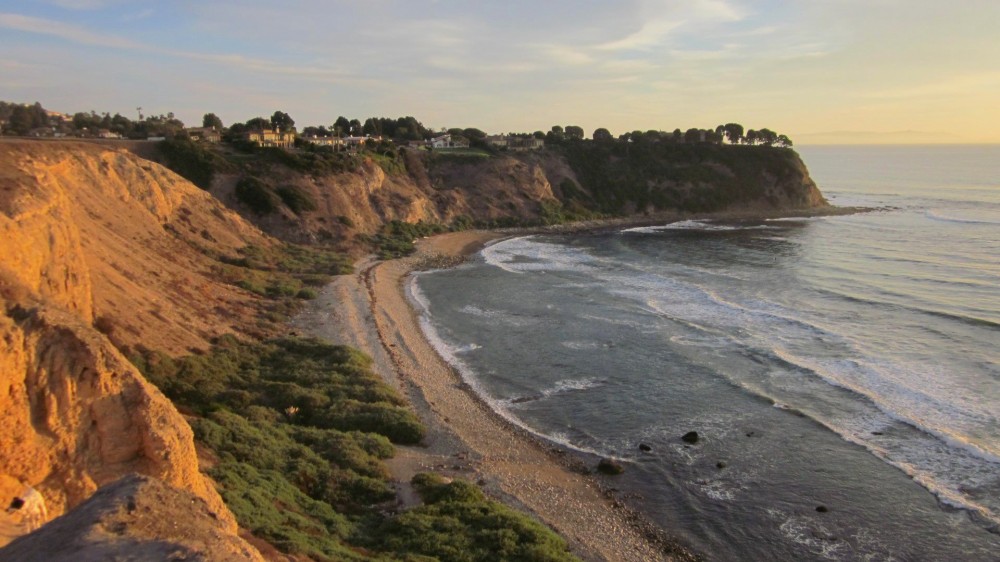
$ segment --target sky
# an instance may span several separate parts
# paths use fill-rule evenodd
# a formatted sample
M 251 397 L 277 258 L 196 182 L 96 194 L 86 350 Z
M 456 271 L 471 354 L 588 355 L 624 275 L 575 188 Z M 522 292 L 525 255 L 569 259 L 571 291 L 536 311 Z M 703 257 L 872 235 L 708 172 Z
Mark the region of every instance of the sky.
M 732 121 L 789 135 L 797 144 L 909 142 L 1000 142 L 1000 0 L 514 0 L 494 1 L 427 0 L 0 0 L 0 101 L 39 102 L 48 109 L 70 113 L 95 110 L 132 116 L 173 113 L 190 126 L 198 126 L 204 113 L 215 112 L 226 125 L 281 110 L 290 114 L 298 126 L 329 125 L 340 115 L 352 118 L 414 116 L 430 128 L 475 127 L 491 133 L 547 131 L 554 125 L 579 125 L 588 133 L 601 126 L 617 135 L 630 130 L 709 128 Z

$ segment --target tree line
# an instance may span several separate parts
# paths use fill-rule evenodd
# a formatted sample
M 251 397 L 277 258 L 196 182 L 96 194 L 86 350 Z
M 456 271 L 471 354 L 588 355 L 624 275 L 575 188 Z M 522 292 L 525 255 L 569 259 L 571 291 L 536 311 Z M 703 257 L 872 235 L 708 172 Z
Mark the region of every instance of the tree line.
M 184 136 L 184 124 L 172 113 L 144 116 L 141 107 L 137 108 L 138 121 L 117 113 L 78 112 L 68 119 L 53 116 L 39 104 L 19 104 L 0 101 L 0 121 L 4 122 L 3 134 L 26 135 L 42 127 L 80 136 L 98 136 L 99 131 L 108 131 L 124 138 L 173 137 Z M 591 137 L 594 142 L 660 143 L 706 143 L 757 146 L 790 147 L 794 144 L 789 137 L 766 128 L 746 130 L 740 123 L 727 123 L 714 128 L 665 131 L 652 129 L 626 132 L 616 137 L 606 128 L 595 129 Z M 425 140 L 439 134 L 412 116 L 391 117 L 369 117 L 363 121 L 340 116 L 329 125 L 307 126 L 300 133 L 308 137 L 325 137 L 372 136 L 400 142 Z M 257 117 L 225 127 L 221 119 L 214 113 L 206 113 L 202 120 L 202 127 L 214 127 L 232 140 L 241 138 L 245 132 L 266 129 L 296 132 L 295 121 L 288 113 L 278 110 L 269 117 Z M 568 142 L 585 140 L 585 129 L 576 125 L 553 125 L 548 132 L 510 133 L 514 137 L 534 137 L 555 145 Z M 486 133 L 476 128 L 452 128 L 445 131 L 456 140 L 467 140 L 471 146 L 487 148 Z

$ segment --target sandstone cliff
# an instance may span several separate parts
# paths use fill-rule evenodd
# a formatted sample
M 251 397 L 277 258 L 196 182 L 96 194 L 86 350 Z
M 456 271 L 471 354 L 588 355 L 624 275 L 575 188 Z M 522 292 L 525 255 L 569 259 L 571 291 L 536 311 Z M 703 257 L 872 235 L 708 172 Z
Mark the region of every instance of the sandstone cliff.
M 349 164 L 341 171 L 293 169 L 276 162 L 272 155 L 240 156 L 254 164 L 240 172 L 218 173 L 211 191 L 215 196 L 272 235 L 299 243 L 319 241 L 349 246 L 357 234 L 373 234 L 391 220 L 450 224 L 458 218 L 467 223 L 533 224 L 549 218 L 546 213 L 563 207 L 580 216 L 596 212 L 616 216 L 672 211 L 787 210 L 827 205 L 797 154 L 788 149 L 714 145 L 595 143 L 589 141 L 555 146 L 539 152 L 480 154 L 403 150 L 395 156 L 365 154 L 346 159 Z M 315 208 L 293 210 L 279 202 L 274 212 L 259 214 L 240 202 L 233 192 L 239 178 L 248 174 L 261 178 L 273 192 L 290 189 L 315 203 Z
M 120 346 L 141 344 L 178 353 L 208 346 L 207 338 L 233 329 L 252 314 L 255 297 L 211 279 L 212 253 L 228 254 L 247 244 L 270 244 L 267 238 L 205 193 L 164 168 L 124 152 L 81 143 L 4 142 L 0 144 L 0 421 L 4 430 L 0 445 L 0 487 L 7 497 L 21 498 L 0 522 L 0 533 L 13 536 L 79 505 L 99 487 L 134 472 L 152 476 L 200 497 L 225 531 L 234 534 L 236 523 L 214 488 L 200 472 L 190 427 L 167 399 L 146 381 L 110 340 L 93 326 L 96 319 Z M 19 507 L 31 511 L 30 516 L 19 516 Z

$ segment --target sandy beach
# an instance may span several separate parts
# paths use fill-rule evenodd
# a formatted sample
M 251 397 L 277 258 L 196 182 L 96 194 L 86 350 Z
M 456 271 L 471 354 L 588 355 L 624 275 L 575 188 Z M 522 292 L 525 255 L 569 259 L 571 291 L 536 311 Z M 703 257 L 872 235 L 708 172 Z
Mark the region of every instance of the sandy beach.
M 411 271 L 451 262 L 480 249 L 488 241 L 503 235 L 491 232 L 465 231 L 422 240 L 413 256 L 387 262 L 361 261 L 353 275 L 339 277 L 322 291 L 318 299 L 292 322 L 293 330 L 360 348 L 373 357 L 376 371 L 406 394 L 429 429 L 423 447 L 400 447 L 389 465 L 399 485 L 404 504 L 416 500 L 407 483 L 414 473 L 432 470 L 476 482 L 491 496 L 535 515 L 566 538 L 575 554 L 586 560 L 629 561 L 679 560 L 693 559 L 683 548 L 662 538 L 626 508 L 601 491 L 598 476 L 585 474 L 581 463 L 508 423 L 479 400 L 425 339 L 403 285 Z

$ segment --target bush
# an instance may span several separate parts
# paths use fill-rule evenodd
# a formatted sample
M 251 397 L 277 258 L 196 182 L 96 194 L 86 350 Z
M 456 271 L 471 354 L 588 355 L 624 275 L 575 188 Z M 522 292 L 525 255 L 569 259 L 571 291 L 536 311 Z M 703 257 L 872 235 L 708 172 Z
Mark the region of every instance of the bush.
M 317 205 L 313 199 L 299 187 L 290 185 L 278 187 L 275 191 L 285 205 L 297 215 L 307 211 L 313 211 L 317 209 Z
M 317 292 L 313 289 L 303 288 L 298 291 L 295 296 L 299 299 L 308 300 L 315 300 L 318 296 Z
M 246 176 L 241 178 L 235 187 L 235 194 L 236 198 L 256 214 L 261 215 L 269 214 L 277 210 L 280 199 L 260 180 L 251 176 Z
M 226 161 L 201 144 L 193 142 L 186 138 L 177 137 L 157 143 L 157 147 L 163 156 L 166 166 L 199 187 L 206 190 L 210 188 L 217 170 L 224 170 L 229 168 Z
M 435 475 L 417 474 L 411 482 L 426 503 L 384 522 L 367 537 L 368 544 L 381 551 L 399 554 L 415 553 L 443 560 L 468 562 L 503 561 L 556 562 L 577 560 L 569 551 L 565 541 L 540 523 L 501 504 L 487 499 L 478 488 L 464 481 L 447 482 Z

